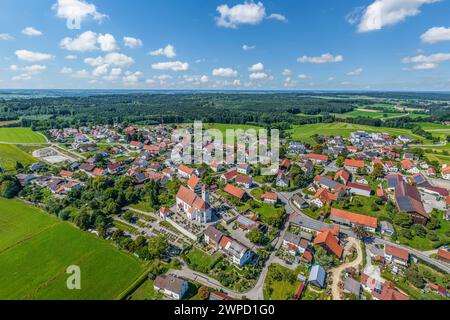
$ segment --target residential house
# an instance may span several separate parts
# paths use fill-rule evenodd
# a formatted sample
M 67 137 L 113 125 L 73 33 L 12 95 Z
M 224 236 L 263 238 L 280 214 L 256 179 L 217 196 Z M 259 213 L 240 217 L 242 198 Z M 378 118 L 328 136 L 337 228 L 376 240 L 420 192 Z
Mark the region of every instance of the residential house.
M 352 294 L 359 298 L 361 293 L 361 283 L 358 281 L 350 277 L 347 277 L 344 282 L 344 292 L 348 294 Z
M 344 163 L 344 168 L 352 173 L 356 173 L 358 169 L 361 169 L 365 167 L 365 165 L 364 161 L 360 160 L 346 159 Z
M 243 163 L 245 164 L 239 164 L 237 167 L 237 172 L 243 175 L 248 175 L 250 173 L 251 167 L 249 164 Z
M 238 174 L 237 170 L 232 170 L 225 173 L 224 173 L 220 176 L 221 180 L 225 181 L 226 182 L 230 182 L 234 180 Z
M 315 244 L 323 247 L 328 252 L 333 254 L 340 259 L 342 257 L 343 253 L 343 249 L 339 244 L 339 242 L 337 238 L 337 234 L 332 230 L 326 229 L 315 238 L 314 243 Z
M 450 166 L 445 166 L 447 167 L 443 167 L 441 172 L 443 179 L 450 180 Z
M 254 255 L 252 251 L 246 247 L 235 240 L 230 238 L 226 236 L 223 236 L 220 241 L 219 245 L 222 250 L 230 256 L 232 262 L 236 265 L 241 267 L 248 263 Z
M 386 262 L 391 263 L 405 267 L 409 266 L 408 265 L 409 259 L 409 253 L 408 251 L 395 246 L 389 245 L 385 245 L 384 252 L 384 258 Z
M 242 175 L 237 175 L 235 179 L 236 184 L 243 187 L 248 189 L 251 188 L 251 187 L 253 183 L 252 179 L 250 176 Z
M 172 275 L 161 275 L 156 277 L 154 281 L 154 289 L 157 291 L 161 291 L 165 295 L 177 300 L 181 300 L 187 291 L 189 287 L 189 283 L 185 280 Z
M 340 169 L 335 175 L 334 179 L 335 181 L 339 181 L 345 185 L 350 181 L 350 173 L 344 169 Z
M 445 248 L 440 248 L 437 253 L 437 255 L 438 259 L 443 261 L 447 263 L 450 263 L 450 248 L 448 247 L 443 247 Z
M 282 243 L 283 248 L 287 250 L 291 255 L 295 256 L 298 254 L 303 254 L 307 248 L 308 248 L 309 244 L 308 240 L 302 238 L 301 235 L 291 234 L 293 233 L 286 232 L 283 238 L 283 245 Z
M 308 154 L 307 157 L 310 160 L 314 163 L 319 164 L 325 164 L 329 161 L 329 157 L 327 155 L 323 155 L 317 154 L 311 153 L 313 154 Z
M 309 206 L 307 202 L 298 194 L 295 194 L 292 198 L 292 202 L 300 209 L 304 209 L 308 207 Z
M 281 172 L 281 173 L 277 175 L 276 180 L 276 186 L 282 188 L 288 188 L 290 185 L 290 181 L 288 177 L 285 173 Z
M 219 249 L 219 244 L 221 240 L 224 235 L 223 233 L 212 226 L 208 226 L 208 227 L 204 232 L 204 242 L 208 245 L 215 248 L 216 250 Z
M 194 172 L 194 170 L 182 164 L 178 168 L 178 175 L 183 178 L 189 179 L 191 176 Z
M 372 277 L 365 273 L 363 273 L 361 277 L 361 282 L 363 289 L 371 294 L 374 300 L 409 300 L 409 297 L 401 292 L 389 281 L 379 278 Z
M 277 203 L 278 199 L 278 197 L 276 193 L 270 192 L 265 192 L 261 197 L 262 200 L 266 203 L 273 204 Z
M 224 191 L 225 192 L 234 197 L 240 200 L 242 200 L 245 198 L 246 194 L 245 190 L 242 189 L 234 186 L 230 184 L 229 184 L 225 186 Z

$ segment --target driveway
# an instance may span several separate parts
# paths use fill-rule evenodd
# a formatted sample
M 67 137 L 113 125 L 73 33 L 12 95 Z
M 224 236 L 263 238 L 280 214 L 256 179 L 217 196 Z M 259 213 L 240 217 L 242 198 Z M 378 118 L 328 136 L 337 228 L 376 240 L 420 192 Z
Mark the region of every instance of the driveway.
M 342 272 L 348 268 L 356 268 L 362 264 L 363 255 L 361 246 L 359 241 L 354 238 L 348 238 L 348 241 L 344 251 L 348 253 L 351 248 L 355 247 L 357 251 L 357 257 L 354 261 L 344 264 L 343 264 L 338 267 L 331 270 L 332 276 L 332 290 L 333 300 L 341 300 L 339 289 L 339 284 Z

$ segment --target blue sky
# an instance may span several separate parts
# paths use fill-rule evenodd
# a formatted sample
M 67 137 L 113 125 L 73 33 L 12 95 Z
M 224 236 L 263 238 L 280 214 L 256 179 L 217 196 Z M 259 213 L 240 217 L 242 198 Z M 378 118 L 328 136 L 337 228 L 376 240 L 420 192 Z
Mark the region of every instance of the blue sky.
M 0 5 L 0 88 L 62 88 L 213 89 L 366 90 L 450 90 L 450 0 L 266 0 L 262 1 L 200 0 L 159 0 L 143 1 L 99 0 L 1 0 Z

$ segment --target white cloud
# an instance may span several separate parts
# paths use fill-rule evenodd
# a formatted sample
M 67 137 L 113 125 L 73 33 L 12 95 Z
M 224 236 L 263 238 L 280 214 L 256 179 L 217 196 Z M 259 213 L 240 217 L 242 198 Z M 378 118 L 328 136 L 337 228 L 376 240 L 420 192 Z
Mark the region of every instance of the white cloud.
M 113 35 L 109 34 L 100 34 L 97 40 L 100 45 L 101 50 L 107 52 L 113 51 L 117 50 L 117 44 L 115 39 Z
M 375 0 L 372 4 L 367 7 L 363 13 L 358 26 L 358 32 L 368 32 L 382 29 L 383 27 L 396 24 L 403 21 L 408 17 L 419 15 L 422 5 L 438 2 L 441 0 Z
M 237 71 L 230 68 L 215 68 L 217 69 L 213 69 L 212 74 L 213 76 L 222 77 L 235 77 L 239 74 L 238 73 Z
M 54 57 L 53 55 L 44 53 L 34 52 L 27 50 L 18 50 L 14 52 L 18 59 L 26 61 L 35 62 L 49 60 L 53 59 Z
M 300 79 L 307 79 L 308 78 L 307 75 L 303 74 L 299 74 L 298 77 Z
M 82 70 L 77 71 L 73 73 L 72 72 L 72 77 L 77 78 L 90 78 L 90 76 L 89 72 L 84 69 Z
M 330 77 L 329 76 L 328 81 L 332 81 L 336 79 L 334 77 Z
M 80 35 L 76 38 L 67 37 L 61 40 L 60 45 L 62 48 L 71 51 L 78 51 L 80 52 L 93 51 L 98 49 L 97 44 L 97 40 L 98 38 L 96 33 L 91 31 L 86 31 Z
M 16 76 L 12 77 L 12 80 L 15 81 L 27 81 L 32 79 L 32 77 L 28 74 L 23 74 Z
M 255 73 L 251 73 L 249 77 L 252 80 L 271 80 L 274 78 L 263 72 L 253 72 Z
M 233 81 L 233 85 L 236 86 L 241 86 L 242 84 L 241 85 L 241 80 L 237 79 Z
M 149 54 L 153 56 L 165 56 L 168 58 L 172 58 L 176 56 L 176 52 L 174 46 L 173 46 L 169 44 L 164 48 L 161 48 L 154 51 L 151 51 Z
M 139 71 L 132 73 L 130 72 L 126 73 L 124 77 L 123 76 L 123 81 L 125 85 L 134 85 L 138 83 L 142 80 L 143 76 L 143 73 Z
M 362 74 L 364 70 L 362 69 L 364 68 L 358 68 L 354 70 L 347 73 L 348 76 L 357 76 Z
M 10 70 L 15 72 L 20 71 L 21 71 L 27 74 L 37 74 L 42 72 L 46 70 L 47 68 L 47 67 L 43 65 L 33 64 L 35 65 L 26 66 L 21 68 L 16 65 L 11 65 L 9 68 Z
M 229 28 L 237 28 L 241 24 L 246 24 L 255 25 L 260 23 L 266 16 L 266 12 L 264 6 L 261 2 L 255 3 L 251 3 L 245 2 L 245 3 L 234 5 L 236 6 L 230 7 L 225 4 L 218 6 L 216 9 L 220 16 L 216 18 L 217 25 L 222 27 Z
M 126 37 L 123 38 L 124 45 L 130 48 L 139 48 L 143 46 L 143 44 L 142 40 L 135 38 L 126 36 Z
M 243 45 L 242 48 L 242 50 L 247 51 L 253 50 L 257 47 L 256 46 L 252 45 Z
M 350 85 L 350 82 L 346 81 L 341 82 L 340 84 L 345 86 Z
M 109 73 L 108 72 L 109 65 L 108 64 L 104 64 L 104 65 L 99 66 L 93 70 L 92 74 L 95 78 L 96 77 L 104 76 Z
M 42 65 L 34 64 L 36 65 L 26 66 L 21 69 L 21 70 L 27 73 L 32 74 L 36 74 L 44 71 L 48 68 L 46 66 Z
M 122 73 L 122 69 L 120 68 L 112 68 L 110 74 L 108 75 L 103 77 L 104 80 L 111 81 L 116 81 Z
M 159 70 L 164 70 L 181 71 L 185 71 L 189 70 L 189 64 L 185 62 L 178 61 L 174 61 L 172 62 L 165 62 L 155 63 L 151 65 L 152 69 Z
M 72 68 L 68 67 L 63 67 L 60 72 L 62 74 L 72 74 L 73 72 Z
M 103 57 L 100 56 L 96 58 L 88 58 L 84 59 L 84 62 L 89 65 L 95 67 L 97 67 L 105 64 L 109 65 L 118 66 L 129 66 L 133 64 L 134 64 L 134 59 L 124 54 L 115 52 L 112 52 Z
M 26 28 L 22 30 L 22 34 L 29 36 L 41 36 L 43 34 L 42 32 L 38 30 L 33 27 L 26 27 Z
M 283 76 L 290 76 L 292 75 L 292 71 L 289 69 L 284 69 L 282 73 Z
M 65 58 L 65 59 L 70 60 L 76 60 L 77 58 L 77 56 L 75 55 L 67 55 Z
M 303 56 L 298 58 L 297 61 L 303 63 L 313 63 L 318 64 L 329 63 L 333 63 L 342 62 L 343 60 L 343 56 L 341 55 L 334 56 L 329 53 L 325 53 L 327 54 L 321 54 L 323 55 L 317 57 L 313 57 Z
M 437 53 L 427 56 L 423 55 L 419 55 L 412 57 L 408 57 L 401 59 L 402 63 L 407 64 L 413 64 L 413 69 L 418 70 L 425 70 L 434 69 L 438 67 L 440 63 L 450 60 L 450 53 Z
M 450 28 L 440 27 L 433 27 L 428 30 L 423 34 L 421 36 L 421 40 L 426 43 L 435 43 L 443 41 L 450 41 Z
M 271 19 L 283 22 L 287 22 L 287 18 L 283 15 L 276 13 L 274 13 L 270 15 L 266 18 Z
M 264 69 L 264 65 L 261 63 L 257 63 L 253 65 L 247 69 L 251 72 L 256 72 L 263 71 Z
M 67 20 L 67 27 L 70 29 L 80 29 L 81 25 L 81 22 L 89 18 L 92 18 L 97 21 L 101 23 L 106 16 L 105 14 L 98 12 L 95 5 L 88 3 L 84 0 L 58 0 L 51 8 L 56 11 L 57 17 L 62 18 Z
M 12 40 L 15 38 L 13 37 L 9 34 L 5 33 L 1 33 L 0 36 L 0 40 Z
M 202 76 L 184 76 L 183 79 L 187 82 L 196 85 L 205 84 L 209 82 L 209 80 L 208 76 L 204 75 Z

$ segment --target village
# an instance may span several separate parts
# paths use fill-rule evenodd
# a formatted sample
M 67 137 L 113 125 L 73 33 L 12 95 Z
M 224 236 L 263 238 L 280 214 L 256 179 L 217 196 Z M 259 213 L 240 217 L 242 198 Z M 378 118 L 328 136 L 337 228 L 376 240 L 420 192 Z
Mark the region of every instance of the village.
M 108 238 L 151 239 L 162 235 L 170 245 L 163 255 L 168 260 L 179 260 L 179 267 L 154 277 L 154 289 L 169 299 L 183 299 L 192 281 L 210 289 L 209 300 L 249 299 L 277 299 L 281 284 L 286 283 L 293 289 L 283 297 L 287 299 L 406 300 L 432 296 L 449 299 L 450 250 L 446 245 L 450 236 L 448 226 L 450 215 L 450 166 L 438 166 L 411 152 L 409 146 L 415 141 L 407 136 L 393 136 L 383 133 L 354 132 L 347 138 L 336 136 L 315 136 L 317 144 L 313 146 L 282 137 L 281 161 L 271 176 L 261 175 L 262 164 L 237 163 L 234 159 L 225 158 L 223 163 L 212 162 L 200 164 L 182 163 L 182 157 L 173 157 L 174 151 L 182 152 L 191 141 L 174 140 L 173 133 L 176 128 L 192 133 L 191 127 L 161 124 L 153 126 L 132 126 L 106 125 L 89 127 L 54 129 L 48 132 L 50 146 L 33 152 L 40 161 L 23 170 L 17 177 L 24 188 L 21 195 L 28 201 L 46 202 L 53 198 L 60 200 L 91 187 L 92 183 L 108 177 L 114 180 L 127 179 L 134 192 L 126 206 L 111 210 L 111 223 L 104 232 Z M 202 147 L 205 154 L 216 152 L 213 138 L 205 133 Z M 91 227 L 88 231 L 99 235 L 99 231 Z M 235 146 L 224 145 L 224 150 Z

